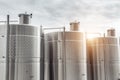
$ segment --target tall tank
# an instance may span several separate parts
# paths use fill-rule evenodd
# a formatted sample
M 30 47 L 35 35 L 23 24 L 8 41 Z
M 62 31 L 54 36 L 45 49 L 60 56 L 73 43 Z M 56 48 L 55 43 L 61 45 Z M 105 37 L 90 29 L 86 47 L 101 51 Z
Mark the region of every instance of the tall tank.
M 104 37 L 100 37 L 92 39 L 88 39 L 87 42 L 87 62 L 88 62 L 87 64 L 88 80 L 120 80 L 120 61 L 119 52 L 118 39 L 114 36 L 110 35 L 112 36 Z
M 9 46 L 9 63 L 8 67 L 9 73 L 9 80 L 40 80 L 40 63 L 39 65 L 40 61 L 40 33 L 38 28 L 33 26 L 23 25 L 10 25 Z M 6 27 L 4 26 L 2 27 L 0 27 L 1 28 L 0 30 L 4 29 Z
M 41 43 L 40 34 L 40 29 L 38 27 L 22 24 L 10 24 L 9 27 L 9 32 L 8 36 L 10 37 L 7 37 L 7 25 L 0 25 L 0 53 L 0 79 L 3 80 L 40 80 L 41 75 L 40 74 L 40 61 L 41 57 L 40 50 L 40 41 Z M 7 54 L 9 55 L 6 55 Z
M 85 47 L 86 48 L 84 44 L 85 44 L 85 38 L 83 33 L 78 31 L 62 31 L 64 32 L 60 31 L 62 32 L 53 32 L 45 34 L 44 33 L 45 43 L 45 79 L 43 80 L 86 80 L 86 61 L 85 57 L 86 53 Z

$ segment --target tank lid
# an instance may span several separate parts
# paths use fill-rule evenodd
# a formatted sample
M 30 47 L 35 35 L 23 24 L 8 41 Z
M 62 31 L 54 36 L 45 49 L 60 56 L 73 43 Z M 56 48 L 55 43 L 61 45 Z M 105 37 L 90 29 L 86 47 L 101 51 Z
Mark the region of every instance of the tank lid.
M 79 28 L 80 22 L 74 21 L 75 22 L 71 22 L 70 25 L 70 31 L 79 31 Z
M 23 13 L 22 13 L 18 15 L 19 17 L 19 23 L 22 24 L 29 24 L 30 22 L 31 17 L 32 19 L 32 14 L 27 14 L 27 12 Z
M 113 28 L 111 28 L 107 30 L 107 36 L 115 36 L 115 29 Z

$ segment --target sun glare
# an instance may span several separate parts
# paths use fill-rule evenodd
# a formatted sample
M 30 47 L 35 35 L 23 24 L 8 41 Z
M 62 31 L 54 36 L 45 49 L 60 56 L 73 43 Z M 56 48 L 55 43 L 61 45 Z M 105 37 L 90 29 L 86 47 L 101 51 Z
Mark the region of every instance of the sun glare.
M 87 35 L 87 39 L 93 39 L 100 36 L 99 34 L 89 33 Z

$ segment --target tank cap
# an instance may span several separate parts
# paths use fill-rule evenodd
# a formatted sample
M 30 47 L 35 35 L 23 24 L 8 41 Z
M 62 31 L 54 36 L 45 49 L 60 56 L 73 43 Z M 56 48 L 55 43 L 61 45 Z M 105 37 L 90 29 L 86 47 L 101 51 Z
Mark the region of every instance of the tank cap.
M 27 12 L 23 13 L 22 13 L 18 15 L 19 17 L 19 23 L 22 24 L 29 24 L 30 22 L 31 17 L 32 19 L 32 14 L 27 14 Z
M 76 22 L 71 22 L 70 25 L 70 31 L 79 31 L 79 28 L 80 22 L 74 21 Z

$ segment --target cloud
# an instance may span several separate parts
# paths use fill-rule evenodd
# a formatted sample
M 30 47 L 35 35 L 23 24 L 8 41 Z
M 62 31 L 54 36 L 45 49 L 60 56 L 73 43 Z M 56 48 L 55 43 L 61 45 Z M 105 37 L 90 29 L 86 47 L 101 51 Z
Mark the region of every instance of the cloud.
M 84 24 L 83 27 L 89 26 L 88 25 L 96 27 L 97 26 L 103 26 L 104 24 L 108 24 L 112 22 L 113 20 L 113 23 L 120 20 L 119 18 L 120 14 L 120 1 L 118 0 L 68 0 L 70 1 L 66 0 L 1 0 L 0 2 L 0 6 L 2 10 L 1 11 L 3 12 L 0 12 L 1 15 L 8 12 L 12 15 L 17 15 L 19 13 L 27 11 L 29 13 L 33 13 L 33 20 L 32 20 L 34 24 L 40 25 L 41 24 L 45 24 L 47 26 L 56 26 L 61 24 L 65 25 L 69 23 L 69 21 L 80 20 L 82 23 L 87 24 L 89 24 L 85 26 Z
M 119 16 L 119 7 L 120 1 L 110 1 L 106 0 L 102 1 L 98 0 L 89 0 L 91 1 L 85 0 L 71 0 L 67 1 L 67 0 L 62 1 L 62 0 L 61 1 L 57 0 L 59 1 L 52 0 L 54 1 L 47 0 L 43 0 L 45 1 L 39 1 L 37 2 L 37 6 L 39 9 L 38 8 L 39 12 L 38 10 L 39 13 L 42 9 L 43 10 L 48 14 L 47 16 L 52 19 L 57 18 L 57 19 L 65 17 L 68 19 L 71 17 L 83 17 L 83 16 L 85 17 L 91 15 L 101 15 L 105 17 L 111 18 L 115 18 L 113 17 L 117 18 L 116 16 Z M 113 16 L 114 14 L 115 16 Z M 40 4 L 42 5 L 39 5 Z

